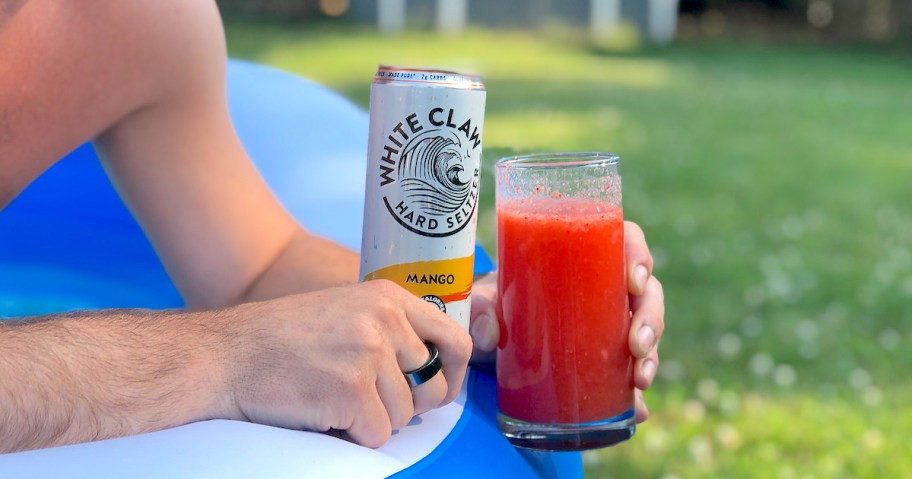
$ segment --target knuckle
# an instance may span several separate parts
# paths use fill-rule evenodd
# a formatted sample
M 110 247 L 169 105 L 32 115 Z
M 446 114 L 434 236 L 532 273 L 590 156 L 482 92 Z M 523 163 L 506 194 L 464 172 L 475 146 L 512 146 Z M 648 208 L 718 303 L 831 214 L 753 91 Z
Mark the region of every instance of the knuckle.
M 395 282 L 387 279 L 376 279 L 366 283 L 376 290 L 375 293 L 386 299 L 395 294 L 401 289 Z
M 354 413 L 358 411 L 357 404 L 352 403 L 349 399 L 344 401 L 327 401 L 319 409 L 317 416 L 313 420 L 312 426 L 314 430 L 324 432 L 333 429 L 344 430 L 350 428 L 354 421 L 355 417 Z
M 651 282 L 656 291 L 659 295 L 664 296 L 664 290 L 663 286 L 661 282 L 657 277 L 653 276 L 651 276 Z
M 332 416 L 327 414 L 323 414 L 315 420 L 312 427 L 314 431 L 321 432 L 325 432 L 331 429 L 340 427 L 340 425 L 344 423 L 344 420 L 335 418 Z
M 396 304 L 386 299 L 383 301 L 378 303 L 372 314 L 372 318 L 380 328 L 386 328 L 392 325 L 398 324 L 402 315 L 401 310 Z
M 463 336 L 463 341 L 462 352 L 464 361 L 467 365 L 471 357 L 473 349 L 473 343 L 471 337 L 467 334 Z
M 389 346 L 386 339 L 379 329 L 372 327 L 363 327 L 359 332 L 357 336 L 358 345 L 362 352 L 373 360 L 385 356 L 389 350 Z
M 406 321 L 405 314 L 400 303 L 395 300 L 391 295 L 384 294 L 376 296 L 370 305 L 367 314 L 371 322 L 374 323 L 374 327 L 383 330 L 391 326 L 399 327 Z
M 371 411 L 363 409 L 358 412 L 357 416 L 354 417 L 352 427 L 348 429 L 350 435 L 355 441 L 364 446 L 372 448 L 376 448 L 381 446 L 388 441 L 392 433 L 392 426 L 387 415 L 375 410 Z
M 653 361 L 655 369 L 658 370 L 658 368 L 660 364 L 660 360 L 657 349 L 658 349 L 658 344 L 657 344 L 650 353 L 649 357 L 647 358 Z
M 497 290 L 496 282 L 492 281 L 482 280 L 485 282 L 477 282 L 473 285 L 472 294 L 472 302 L 473 306 L 477 304 L 484 304 L 485 302 L 493 304 L 496 300 Z M 493 277 L 493 274 L 489 274 L 488 277 Z
M 648 286 L 656 296 L 659 300 L 664 302 L 664 288 L 660 281 L 654 276 L 650 276 Z
M 656 336 L 656 345 L 658 342 L 662 338 L 664 331 L 665 322 L 664 321 L 664 315 L 658 315 L 653 322 L 653 328 L 655 332 Z
M 472 338 L 469 334 L 460 328 L 462 333 L 454 336 L 457 356 L 460 361 L 467 363 L 471 357 L 473 346 Z
M 626 233 L 636 235 L 645 238 L 645 234 L 641 227 L 636 223 L 632 221 L 625 221 L 624 224 L 627 229 Z
M 373 448 L 377 448 L 385 444 L 391 437 L 392 431 L 387 429 L 383 427 L 378 427 L 365 437 L 364 444 L 367 447 Z

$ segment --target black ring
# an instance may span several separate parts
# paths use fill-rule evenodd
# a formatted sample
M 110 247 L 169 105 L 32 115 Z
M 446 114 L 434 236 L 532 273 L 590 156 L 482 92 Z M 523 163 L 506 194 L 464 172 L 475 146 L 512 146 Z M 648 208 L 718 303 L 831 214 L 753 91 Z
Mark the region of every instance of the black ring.
M 403 374 L 410 388 L 414 388 L 428 381 L 436 375 L 441 370 L 441 362 L 439 358 L 439 351 L 431 342 L 424 342 L 429 352 L 429 359 L 421 366 L 415 370 L 404 372 Z

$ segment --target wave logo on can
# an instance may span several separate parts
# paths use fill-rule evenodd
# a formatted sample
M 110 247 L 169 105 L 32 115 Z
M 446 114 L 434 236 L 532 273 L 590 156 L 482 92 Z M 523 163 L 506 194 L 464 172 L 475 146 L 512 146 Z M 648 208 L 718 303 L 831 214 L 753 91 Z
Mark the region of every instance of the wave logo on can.
M 404 228 L 419 235 L 430 237 L 445 237 L 457 233 L 470 223 L 478 201 L 479 179 L 479 155 L 481 140 L 480 134 L 470 118 L 456 122 L 457 113 L 454 109 L 432 108 L 424 115 L 410 113 L 390 131 L 381 156 L 379 179 L 383 201 L 390 215 Z

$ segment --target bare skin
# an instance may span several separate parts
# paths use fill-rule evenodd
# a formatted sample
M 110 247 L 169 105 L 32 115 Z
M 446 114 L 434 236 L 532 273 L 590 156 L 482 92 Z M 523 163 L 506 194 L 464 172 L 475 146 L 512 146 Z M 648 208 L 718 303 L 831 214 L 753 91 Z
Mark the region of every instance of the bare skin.
M 498 334 L 493 315 L 494 287 L 489 280 L 476 285 L 471 337 L 436 309 L 384 280 L 357 285 L 358 256 L 352 251 L 306 232 L 277 202 L 243 150 L 231 124 L 226 104 L 224 34 L 215 4 L 209 1 L 71 0 L 0 0 L 0 208 L 4 207 L 51 164 L 87 139 L 94 139 L 108 174 L 144 229 L 191 311 L 121 310 L 45 316 L 0 324 L 0 453 L 133 434 L 211 418 L 228 418 L 307 430 L 343 429 L 358 444 L 376 448 L 414 415 L 452 401 L 459 390 L 474 342 L 476 355 L 493 350 Z M 658 365 L 656 345 L 664 326 L 664 300 L 641 229 L 627 223 L 627 250 L 632 300 L 631 352 L 638 358 L 634 381 L 641 390 L 649 387 Z M 425 362 L 428 354 L 421 340 L 432 340 L 442 352 L 443 374 L 411 391 L 400 374 Z M 638 402 L 638 418 L 646 418 L 645 406 Z

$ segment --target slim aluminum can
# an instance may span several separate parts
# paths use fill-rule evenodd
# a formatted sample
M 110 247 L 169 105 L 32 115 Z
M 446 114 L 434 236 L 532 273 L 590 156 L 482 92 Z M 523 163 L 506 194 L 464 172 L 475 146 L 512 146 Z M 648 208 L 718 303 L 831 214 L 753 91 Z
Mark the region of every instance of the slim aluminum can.
M 371 86 L 369 141 L 360 276 L 363 281 L 381 278 L 390 280 L 438 307 L 464 328 L 468 330 L 472 286 L 482 146 L 482 134 L 486 91 L 478 77 L 447 71 L 380 66 Z

